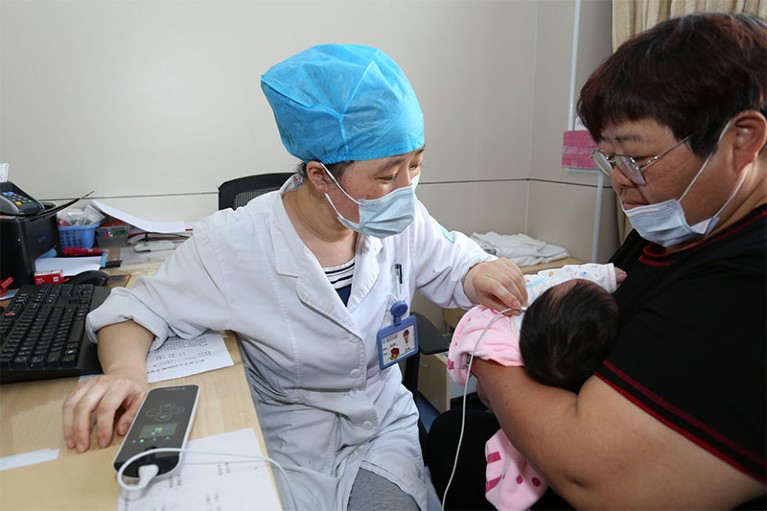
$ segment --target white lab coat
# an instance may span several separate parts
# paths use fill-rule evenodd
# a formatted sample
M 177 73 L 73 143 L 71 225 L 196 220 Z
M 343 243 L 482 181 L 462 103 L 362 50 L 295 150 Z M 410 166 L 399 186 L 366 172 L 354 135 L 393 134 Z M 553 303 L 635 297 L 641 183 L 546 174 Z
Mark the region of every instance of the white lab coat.
M 108 324 L 132 318 L 155 334 L 155 349 L 170 335 L 193 337 L 207 330 L 233 330 L 240 338 L 246 371 L 270 456 L 280 462 L 288 473 L 288 483 L 299 509 L 344 509 L 359 467 L 388 478 L 413 497 L 422 509 L 426 508 L 427 479 L 419 447 L 417 413 L 411 394 L 402 386 L 398 365 L 379 370 L 376 332 L 393 321 L 389 306 L 400 297 L 410 303 L 416 289 L 441 307 L 467 307 L 471 305 L 463 290 L 462 277 L 472 265 L 494 258 L 463 234 L 446 232 L 419 202 L 415 220 L 403 233 L 382 240 L 362 235 L 358 237 L 352 290 L 347 307 L 343 304 L 313 254 L 302 244 L 287 215 L 280 196 L 295 185 L 290 180 L 277 192 L 258 197 L 240 209 L 219 211 L 196 226 L 192 238 L 180 246 L 154 277 L 140 280 L 132 290 L 114 289 L 109 299 L 88 317 L 89 334 Z M 395 264 L 403 265 L 402 295 L 398 297 L 393 269 Z M 282 478 L 275 472 L 281 483 L 284 506 L 290 507 Z

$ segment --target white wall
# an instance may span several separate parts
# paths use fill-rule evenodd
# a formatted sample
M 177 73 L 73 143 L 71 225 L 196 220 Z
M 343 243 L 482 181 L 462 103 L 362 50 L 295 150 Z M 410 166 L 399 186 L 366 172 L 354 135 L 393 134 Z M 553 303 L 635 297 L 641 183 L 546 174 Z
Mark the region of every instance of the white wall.
M 618 245 L 615 209 L 615 196 L 606 178 L 601 192 L 596 189 L 597 173 L 586 174 L 561 168 L 561 148 L 563 132 L 572 128 L 579 91 L 592 71 L 611 53 L 611 8 L 609 0 L 583 0 L 578 3 L 571 0 L 547 0 L 539 3 L 538 32 L 536 54 L 534 109 L 532 124 L 532 174 L 528 198 L 529 204 L 527 234 L 566 247 L 575 258 L 592 261 L 595 208 L 599 195 L 602 208 L 599 221 L 599 243 L 596 249 L 596 262 L 605 262 Z M 576 17 L 579 23 L 575 35 L 578 41 L 573 41 Z M 575 44 L 576 53 L 571 53 Z
M 609 51 L 610 0 L 473 0 L 201 1 L 135 0 L 87 1 L 1 0 L 0 5 L 0 161 L 11 163 L 11 179 L 37 198 L 56 201 L 95 191 L 93 196 L 140 217 L 161 220 L 202 218 L 216 209 L 216 188 L 225 180 L 245 174 L 292 170 L 295 161 L 282 149 L 270 110 L 259 87 L 259 75 L 273 64 L 315 43 L 348 42 L 380 46 L 402 66 L 415 88 L 426 116 L 427 159 L 418 195 L 445 227 L 471 232 L 523 232 L 567 248 L 575 258 L 591 259 L 596 177 L 566 171 L 560 167 L 562 131 L 567 129 L 573 24 L 578 4 L 582 6 L 577 75 L 578 84 Z M 607 233 L 600 247 L 600 260 L 615 248 L 615 236 Z M 607 206 L 601 222 L 608 231 L 614 230 L 613 206 Z
M 259 87 L 259 75 L 274 63 L 313 44 L 334 40 L 382 46 L 407 72 L 417 91 L 427 118 L 428 162 L 424 182 L 528 176 L 530 168 L 504 169 L 505 153 L 529 154 L 534 37 L 537 6 L 534 2 L 368 1 L 307 2 L 129 1 L 3 1 L 2 5 L 2 160 L 10 162 L 15 181 L 43 200 L 74 196 L 95 189 L 95 195 L 103 198 L 165 196 L 148 215 L 197 219 L 215 210 L 215 188 L 223 181 L 243 174 L 291 169 L 294 162 L 281 147 L 271 113 Z M 515 66 L 502 65 L 508 57 Z

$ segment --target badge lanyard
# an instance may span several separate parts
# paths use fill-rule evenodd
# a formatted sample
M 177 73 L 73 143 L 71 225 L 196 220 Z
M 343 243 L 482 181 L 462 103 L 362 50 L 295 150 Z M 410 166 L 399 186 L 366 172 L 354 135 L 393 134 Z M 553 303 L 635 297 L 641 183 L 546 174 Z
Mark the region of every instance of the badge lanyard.
M 377 334 L 377 340 L 379 355 L 379 367 L 383 369 L 414 355 L 418 352 L 418 343 L 416 318 L 412 315 L 403 318 L 409 308 L 407 303 L 401 299 L 402 269 L 401 264 L 395 264 L 395 270 L 394 275 L 397 294 L 397 300 L 390 306 L 390 312 L 393 317 L 393 323 L 381 329 Z

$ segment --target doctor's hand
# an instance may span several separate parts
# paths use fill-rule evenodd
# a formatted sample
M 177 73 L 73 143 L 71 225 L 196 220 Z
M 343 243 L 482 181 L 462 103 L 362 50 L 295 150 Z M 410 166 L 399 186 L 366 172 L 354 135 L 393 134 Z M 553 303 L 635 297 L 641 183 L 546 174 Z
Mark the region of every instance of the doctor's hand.
M 95 430 L 96 442 L 102 448 L 110 445 L 115 432 L 119 435 L 125 436 L 148 391 L 146 364 L 146 356 L 154 336 L 151 332 L 135 322 L 128 320 L 101 328 L 98 332 L 98 355 L 104 374 L 81 382 L 66 398 L 63 407 L 63 432 L 67 448 L 76 448 L 78 452 L 84 452 L 90 447 L 91 433 Z
M 516 264 L 507 258 L 500 258 L 495 260 L 477 264 L 468 270 L 464 278 L 464 291 L 471 301 L 476 304 L 480 304 L 497 311 L 510 308 L 518 312 L 522 306 L 527 305 L 527 292 L 522 272 Z
M 74 448 L 79 452 L 86 452 L 90 446 L 92 429 L 96 431 L 96 441 L 101 448 L 110 446 L 115 432 L 123 437 L 127 432 L 148 390 L 145 377 L 143 382 L 128 376 L 116 374 L 105 374 L 82 381 L 66 398 L 63 407 L 63 432 L 67 448 Z

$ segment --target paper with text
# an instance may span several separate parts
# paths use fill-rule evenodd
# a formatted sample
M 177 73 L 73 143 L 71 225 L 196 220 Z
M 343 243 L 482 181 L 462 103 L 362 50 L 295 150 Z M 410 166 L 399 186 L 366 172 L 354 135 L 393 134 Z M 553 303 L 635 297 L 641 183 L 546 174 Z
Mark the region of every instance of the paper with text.
M 122 493 L 118 500 L 117 511 L 154 510 L 160 511 L 193 510 L 239 511 L 244 509 L 275 510 L 281 509 L 278 496 L 266 461 L 248 458 L 244 456 L 264 456 L 253 429 L 249 428 L 190 441 L 178 474 L 153 482 L 144 492 Z M 204 452 L 217 454 L 200 454 Z
M 183 339 L 176 337 L 168 338 L 159 349 L 149 352 L 146 361 L 147 366 L 148 382 L 151 383 L 183 377 L 233 365 L 232 359 L 227 349 L 223 338 L 220 333 L 209 332 L 195 338 L 189 339 Z

